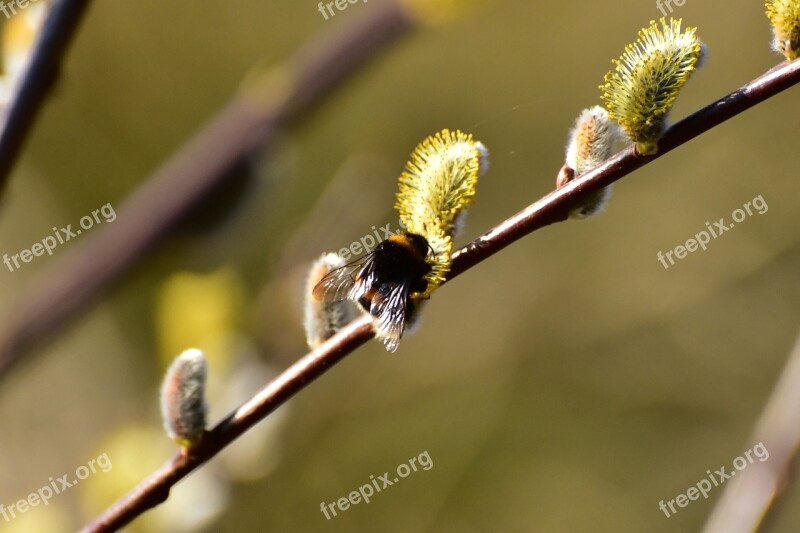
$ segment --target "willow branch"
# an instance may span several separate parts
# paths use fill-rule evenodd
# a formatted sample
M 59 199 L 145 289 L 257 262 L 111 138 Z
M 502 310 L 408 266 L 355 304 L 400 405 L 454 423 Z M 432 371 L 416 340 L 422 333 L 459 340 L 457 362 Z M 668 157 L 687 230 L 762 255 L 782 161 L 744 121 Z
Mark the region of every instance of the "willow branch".
M 789 63 L 783 63 L 751 82 L 673 125 L 659 142 L 657 154 L 648 156 L 638 155 L 632 146 L 611 158 L 606 162 L 519 212 L 454 254 L 450 279 L 489 257 L 519 239 L 537 229 L 566 219 L 569 205 L 574 201 L 573 195 L 588 195 L 614 182 L 739 114 L 794 85 L 800 81 L 800 60 Z
M 139 261 L 184 216 L 200 203 L 216 187 L 232 174 L 228 172 L 256 148 L 266 149 L 273 141 L 279 129 L 295 122 L 366 62 L 415 26 L 414 14 L 398 2 L 390 2 L 370 10 L 369 15 L 309 45 L 284 66 L 276 68 L 245 88 L 193 138 L 149 177 L 119 208 L 117 220 L 83 237 L 50 270 L 31 283 L 32 291 L 14 306 L 14 311 L 0 325 L 0 377 L 33 346 L 50 336 L 108 286 Z
M 783 64 L 734 92 L 706 107 L 674 125 L 659 143 L 659 154 L 644 157 L 637 154 L 632 147 L 621 152 L 600 166 L 546 196 L 495 227 L 454 254 L 449 280 L 488 258 L 522 237 L 544 226 L 567 219 L 570 206 L 580 197 L 597 191 L 736 115 L 777 94 L 800 81 L 800 61 Z M 201 444 L 188 455 L 178 454 L 84 529 L 85 533 L 112 531 L 128 523 L 140 514 L 166 500 L 171 487 L 305 387 L 374 336 L 370 317 L 365 315 L 353 321 L 325 343 L 302 358 L 209 432 Z
M 746 533 L 758 531 L 777 498 L 786 489 L 794 460 L 800 449 L 800 366 L 800 335 L 756 426 L 753 443 L 763 442 L 770 455 L 766 461 L 750 464 L 725 486 L 725 490 L 703 529 L 703 533 Z
M 89 0 L 55 0 L 47 16 L 36 45 L 35 50 L 22 82 L 17 90 L 0 134 L 0 193 L 4 189 L 14 164 L 38 114 L 44 101 L 58 78 L 61 64 L 66 54 L 69 45 L 77 30 L 89 4 Z

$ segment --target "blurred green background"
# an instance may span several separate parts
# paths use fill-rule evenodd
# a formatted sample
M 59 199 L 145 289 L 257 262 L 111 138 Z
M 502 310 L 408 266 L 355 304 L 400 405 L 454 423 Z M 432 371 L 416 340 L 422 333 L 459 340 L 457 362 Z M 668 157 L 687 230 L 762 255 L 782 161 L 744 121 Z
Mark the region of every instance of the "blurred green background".
M 607 212 L 586 221 L 570 221 L 538 231 L 445 286 L 426 308 L 420 329 L 392 355 L 372 341 L 293 399 L 226 460 L 216 459 L 179 485 L 163 508 L 132 525 L 129 531 L 409 531 L 666 532 L 699 530 L 722 489 L 666 518 L 658 507 L 753 446 L 752 430 L 800 329 L 800 252 L 796 141 L 799 91 L 796 87 L 735 118 L 617 183 Z M 392 208 L 396 179 L 411 149 L 427 135 L 446 127 L 470 131 L 490 149 L 492 168 L 480 182 L 461 245 L 552 190 L 569 128 L 581 109 L 600 103 L 598 86 L 612 61 L 648 22 L 661 16 L 654 1 L 568 4 L 494 0 L 453 23 L 415 32 L 368 65 L 291 130 L 284 131 L 274 150 L 251 157 L 249 177 L 199 210 L 94 306 L 5 378 L 0 389 L 0 502 L 7 505 L 106 452 L 114 466 L 0 528 L 9 531 L 71 531 L 104 508 L 177 451 L 160 429 L 157 389 L 166 363 L 181 350 L 198 345 L 210 352 L 215 421 L 307 351 L 300 320 L 304 270 L 319 253 L 342 248 L 397 218 Z M 380 0 L 355 4 L 326 22 L 313 1 L 95 2 L 76 40 L 57 91 L 44 110 L 0 204 L 0 253 L 15 253 L 109 202 L 119 211 L 125 198 L 234 94 L 248 74 L 278 64 L 311 39 L 346 27 L 381 4 Z M 685 87 L 671 115 L 676 121 L 763 73 L 782 59 L 769 50 L 770 32 L 761 2 L 687 2 L 674 11 L 708 44 L 708 62 Z M 318 509 L 426 450 L 434 464 L 329 521 Z M 769 207 L 667 270 L 655 259 L 760 194 Z M 66 245 L 13 273 L 0 269 L 2 312 L 9 313 L 68 252 Z M 796 532 L 800 491 L 795 484 L 786 494 L 770 531 Z

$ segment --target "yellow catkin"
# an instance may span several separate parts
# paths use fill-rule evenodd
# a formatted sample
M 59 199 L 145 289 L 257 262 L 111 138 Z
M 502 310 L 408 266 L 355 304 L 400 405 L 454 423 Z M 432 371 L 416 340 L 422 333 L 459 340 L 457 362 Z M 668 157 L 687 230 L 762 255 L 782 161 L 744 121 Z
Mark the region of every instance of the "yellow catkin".
M 431 265 L 433 270 L 425 277 L 429 286 L 422 297 L 427 297 L 444 281 L 449 270 L 454 234 L 456 230 L 458 216 L 471 202 L 475 194 L 478 178 L 488 163 L 488 153 L 485 147 L 469 134 L 446 129 L 427 138 L 415 148 L 400 178 L 396 206 L 402 223 L 409 232 L 421 235 L 428 241 L 432 251 Z
M 651 21 L 650 26 L 640 31 L 637 41 L 628 45 L 620 58 L 613 61 L 615 68 L 606 74 L 604 84 L 600 86 L 602 97 L 611 118 L 617 121 L 631 140 L 635 143 L 638 152 L 647 155 L 657 153 L 657 145 L 666 128 L 666 118 L 681 89 L 699 65 L 704 55 L 704 47 L 695 34 L 696 28 L 687 28 L 681 32 L 681 20 L 661 18 L 659 22 Z
M 800 0 L 767 0 L 765 3 L 766 13 L 773 27 L 774 37 L 772 47 L 775 51 L 784 55 L 789 60 L 793 60 L 800 56 Z

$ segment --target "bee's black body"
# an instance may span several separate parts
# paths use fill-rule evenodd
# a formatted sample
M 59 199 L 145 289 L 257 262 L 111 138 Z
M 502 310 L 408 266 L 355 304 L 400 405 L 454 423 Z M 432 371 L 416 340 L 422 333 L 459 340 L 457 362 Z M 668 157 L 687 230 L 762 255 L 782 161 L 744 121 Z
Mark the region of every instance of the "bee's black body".
M 427 287 L 427 281 L 423 278 L 431 269 L 426 260 L 428 245 L 427 241 L 419 235 L 407 233 L 393 236 L 379 244 L 371 253 L 363 268 L 356 276 L 356 284 L 362 281 L 368 290 L 359 298 L 358 302 L 365 310 L 370 311 L 373 300 L 376 294 L 381 295 L 388 294 L 393 287 L 405 284 L 407 288 L 406 298 L 410 298 L 411 294 L 424 292 Z
M 377 320 L 377 333 L 392 351 L 397 345 L 404 330 L 406 321 L 410 319 L 416 309 L 417 305 L 412 296 L 424 292 L 429 285 L 425 277 L 432 269 L 427 260 L 429 245 L 426 239 L 420 235 L 411 233 L 399 233 L 383 241 L 370 253 L 351 264 L 331 272 L 321 280 L 313 290 L 317 299 L 333 301 L 347 298 L 357 303 Z

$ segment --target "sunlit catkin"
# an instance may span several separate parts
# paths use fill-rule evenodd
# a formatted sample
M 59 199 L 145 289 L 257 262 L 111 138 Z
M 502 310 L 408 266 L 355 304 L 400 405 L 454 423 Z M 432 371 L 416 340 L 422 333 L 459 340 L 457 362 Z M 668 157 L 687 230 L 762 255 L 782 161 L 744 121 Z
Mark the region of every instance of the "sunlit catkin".
M 392 353 L 396 350 L 407 326 L 416 322 L 421 305 L 445 279 L 449 270 L 454 236 L 462 222 L 465 208 L 472 201 L 478 177 L 488 168 L 488 150 L 470 135 L 446 129 L 427 138 L 416 147 L 400 177 L 396 203 L 404 230 L 390 236 L 361 258 L 345 266 L 329 271 L 310 291 L 317 303 L 332 303 L 346 299 L 358 304 L 372 317 L 376 336 Z
M 431 271 L 425 276 L 428 283 L 424 296 L 428 296 L 443 283 L 449 270 L 454 234 L 457 228 L 458 217 L 471 202 L 475 194 L 478 177 L 488 168 L 488 151 L 483 144 L 473 139 L 472 135 L 446 129 L 427 138 L 415 148 L 400 178 L 396 204 L 402 223 L 409 232 L 424 236 L 432 252 Z
M 772 44 L 772 48 L 777 52 L 783 55 L 789 60 L 795 60 L 800 54 L 800 0 L 766 0 L 765 4 L 766 8 L 766 13 L 772 25 L 774 38 Z
M 658 23 L 651 21 L 650 26 L 640 31 L 637 41 L 628 45 L 620 58 L 613 61 L 615 68 L 606 74 L 604 84 L 600 86 L 603 100 L 611 118 L 617 121 L 631 140 L 635 143 L 638 153 L 646 155 L 655 154 L 658 150 L 658 142 L 666 129 L 666 118 L 678 95 L 680 90 L 699 65 L 704 54 L 704 47 L 695 34 L 697 28 L 687 28 L 681 32 L 681 20 L 670 19 L 668 23 L 663 17 Z

